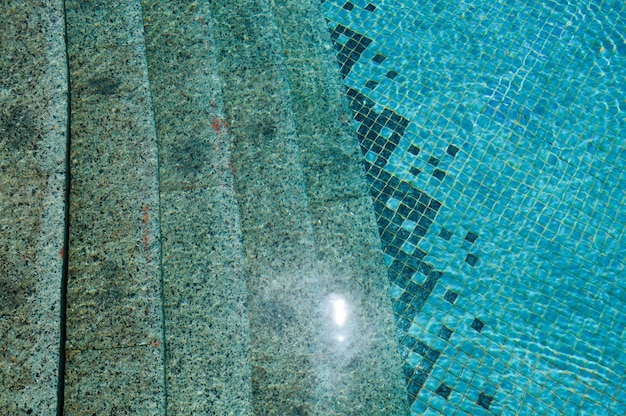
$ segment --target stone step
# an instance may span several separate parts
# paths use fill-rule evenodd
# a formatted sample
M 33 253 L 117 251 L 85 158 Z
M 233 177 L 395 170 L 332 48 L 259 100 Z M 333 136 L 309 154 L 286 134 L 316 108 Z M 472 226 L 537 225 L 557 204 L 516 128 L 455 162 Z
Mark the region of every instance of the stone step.
M 230 142 L 211 30 L 209 9 L 205 3 L 182 5 L 158 0 L 143 0 L 143 5 L 149 74 L 154 103 L 160 158 L 161 231 L 163 256 L 163 281 L 166 351 L 167 398 L 168 414 L 244 415 L 251 414 L 251 390 L 250 339 L 247 306 L 247 293 L 239 212 L 233 185 Z
M 46 303 L 45 316 L 19 330 L 50 334 L 46 340 L 49 377 L 58 377 L 58 368 L 64 369 L 63 385 L 33 381 L 25 390 L 48 396 L 34 410 L 63 406 L 66 414 L 118 413 L 141 414 L 408 414 L 393 326 L 385 268 L 358 147 L 326 29 L 316 2 L 244 0 L 179 5 L 153 0 L 122 1 L 65 1 L 69 74 L 65 73 L 61 4 L 46 18 L 52 34 L 47 60 L 37 61 L 51 83 L 39 82 L 54 128 L 12 123 L 22 107 L 16 100 L 4 126 L 21 134 L 31 130 L 46 140 L 48 182 L 31 185 L 39 193 L 28 216 L 44 224 L 18 230 L 3 243 L 8 248 L 33 241 L 37 256 L 21 266 L 26 276 L 30 261 L 49 273 L 44 283 L 32 278 L 33 287 L 17 287 Z M 71 87 L 71 132 L 67 298 L 65 327 L 61 318 L 62 256 L 51 256 L 63 247 L 64 220 L 62 187 L 64 172 L 67 76 Z M 7 165 L 6 188 L 19 190 L 20 164 Z M 31 160 L 30 147 L 19 154 L 7 153 L 5 160 Z M 0 404 L 11 410 L 30 402 L 12 402 L 0 394 Z M 65 334 L 65 361 L 58 359 L 60 339 Z M 8 340 L 15 342 L 9 320 L 4 320 Z M 19 218 L 2 213 L 7 224 L 19 223 Z M 36 304 L 29 303 L 14 316 L 22 316 Z M 40 351 L 42 336 L 28 341 Z M 58 406 L 55 399 L 56 391 L 65 392 Z M 20 203 L 8 197 L 5 204 Z
M 66 158 L 66 136 L 68 114 L 67 91 L 67 74 L 64 38 L 63 1 L 32 1 L 27 8 L 22 2 L 0 2 L 0 157 L 0 415 L 31 414 L 55 414 L 57 406 L 62 305 L 61 294 L 64 253 Z
M 67 37 L 71 92 L 71 177 L 69 223 L 69 272 L 67 286 L 67 327 L 64 414 L 163 414 L 165 407 L 162 282 L 160 258 L 158 150 L 148 75 L 140 1 L 86 1 L 66 0 Z
M 313 2 L 283 2 L 279 5 L 264 0 L 212 1 L 211 8 L 218 60 L 222 76 L 224 100 L 233 148 L 233 169 L 236 193 L 240 208 L 249 296 L 249 316 L 251 331 L 253 410 L 259 414 L 408 414 L 389 302 L 386 272 L 360 159 L 356 135 L 347 123 L 350 115 L 341 93 L 340 80 L 321 13 Z
M 365 178 L 362 156 L 347 101 L 327 26 L 317 0 L 289 0 L 278 3 L 269 1 L 283 45 L 284 64 L 290 86 L 292 107 L 312 220 L 318 269 L 322 275 L 330 277 L 326 291 L 334 293 L 344 293 L 355 313 L 353 343 L 350 348 L 351 359 L 360 361 L 359 368 L 351 373 L 352 379 L 343 386 L 344 392 L 351 399 L 335 409 L 336 413 L 405 415 L 409 413 L 395 335 L 395 328 L 390 307 L 389 285 L 368 185 Z M 344 355 L 327 366 L 345 378 L 350 365 Z

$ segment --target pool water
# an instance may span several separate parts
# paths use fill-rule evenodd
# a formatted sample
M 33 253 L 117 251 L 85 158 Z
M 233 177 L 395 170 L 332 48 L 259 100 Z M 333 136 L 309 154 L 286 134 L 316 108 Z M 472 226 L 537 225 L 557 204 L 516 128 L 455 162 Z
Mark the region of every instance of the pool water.
M 322 5 L 336 51 L 362 150 L 386 260 L 409 400 L 414 414 L 587 414 L 626 414 L 625 254 L 626 250 L 626 8 L 623 2 L 528 1 L 326 1 Z
M 626 194 L 626 2 L 614 1 L 235 0 L 185 1 L 138 0 L 9 0 L 0 2 L 0 394 L 0 414 L 277 415 L 626 415 Z

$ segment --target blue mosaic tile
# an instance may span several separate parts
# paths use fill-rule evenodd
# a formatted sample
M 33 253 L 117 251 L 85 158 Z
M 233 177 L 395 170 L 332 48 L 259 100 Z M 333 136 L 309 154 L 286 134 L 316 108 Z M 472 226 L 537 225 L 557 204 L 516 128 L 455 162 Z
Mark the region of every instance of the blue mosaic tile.
M 323 5 L 357 127 L 387 263 L 400 344 L 413 352 L 404 353 L 408 395 L 414 414 L 624 414 L 624 383 L 625 357 L 626 290 L 623 260 L 626 251 L 625 164 L 626 52 L 626 5 L 618 2 L 552 2 L 535 4 L 479 2 L 437 2 L 386 0 L 345 3 L 326 0 Z M 424 354 L 435 354 L 437 359 L 425 362 Z M 450 388 L 447 400 L 443 396 L 442 384 Z

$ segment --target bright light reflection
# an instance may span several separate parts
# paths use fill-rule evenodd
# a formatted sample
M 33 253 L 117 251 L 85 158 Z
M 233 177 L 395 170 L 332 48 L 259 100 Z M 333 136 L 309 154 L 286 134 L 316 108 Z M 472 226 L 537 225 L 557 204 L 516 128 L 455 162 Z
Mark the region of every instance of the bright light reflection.
M 342 298 L 339 298 L 332 300 L 333 312 L 333 316 L 335 323 L 339 326 L 343 326 L 346 320 L 347 316 L 347 308 L 345 300 Z

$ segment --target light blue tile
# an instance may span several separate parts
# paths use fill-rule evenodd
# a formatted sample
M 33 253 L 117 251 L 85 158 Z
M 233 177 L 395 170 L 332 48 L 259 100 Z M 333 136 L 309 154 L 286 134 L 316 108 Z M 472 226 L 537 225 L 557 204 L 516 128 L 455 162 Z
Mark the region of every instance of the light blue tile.
M 413 404 L 411 409 L 414 415 L 415 414 L 422 414 L 426 411 L 427 407 L 427 405 L 423 402 L 419 400 L 416 400 Z
M 584 361 L 573 359 L 574 354 L 595 361 L 614 356 L 617 371 L 626 365 L 625 353 L 619 349 L 623 337 L 601 336 L 599 330 L 623 334 L 615 327 L 593 328 L 584 333 L 584 342 L 577 341 L 583 319 L 624 324 L 625 315 L 584 301 L 590 278 L 608 273 L 615 279 L 623 270 L 614 254 L 626 252 L 618 238 L 604 239 L 618 215 L 615 202 L 623 201 L 623 191 L 598 189 L 598 180 L 589 176 L 590 167 L 594 166 L 596 176 L 610 182 L 612 170 L 597 163 L 599 156 L 606 163 L 616 163 L 615 152 L 594 148 L 581 153 L 579 139 L 587 130 L 602 136 L 620 133 L 607 119 L 600 122 L 587 110 L 581 122 L 555 103 L 568 102 L 570 111 L 583 111 L 584 101 L 603 88 L 599 70 L 594 83 L 588 83 L 582 74 L 594 74 L 591 61 L 582 59 L 576 65 L 590 65 L 581 71 L 568 59 L 554 62 L 567 68 L 568 76 L 553 73 L 540 56 L 550 56 L 562 46 L 561 39 L 576 39 L 576 31 L 561 30 L 557 38 L 550 28 L 525 32 L 511 30 L 494 35 L 491 46 L 511 44 L 511 36 L 519 40 L 517 50 L 492 60 L 476 69 L 486 77 L 476 84 L 477 98 L 463 100 L 480 105 L 464 119 L 454 101 L 447 99 L 454 94 L 454 83 L 468 82 L 467 74 L 448 70 L 452 88 L 436 89 L 444 67 L 436 59 L 430 62 L 427 71 L 413 58 L 428 53 L 445 60 L 446 55 L 438 55 L 437 47 L 451 57 L 464 52 L 463 44 L 456 44 L 443 37 L 435 48 L 407 48 L 398 40 L 399 16 L 392 6 L 385 11 L 383 5 L 393 4 L 407 11 L 416 5 L 411 2 L 383 2 L 372 15 L 385 15 L 390 23 L 382 32 L 379 25 L 371 25 L 372 38 L 379 42 L 364 53 L 366 57 L 380 50 L 399 54 L 399 59 L 385 61 L 385 65 L 404 61 L 407 85 L 400 89 L 396 81 L 389 81 L 389 91 L 396 91 L 392 101 L 402 102 L 397 108 L 413 115 L 406 137 L 424 146 L 417 160 L 425 165 L 430 154 L 438 155 L 452 140 L 442 133 L 450 131 L 461 151 L 450 163 L 448 174 L 455 181 L 438 184 L 419 175 L 414 184 L 439 198 L 449 212 L 444 216 L 441 210 L 436 220 L 438 225 L 454 231 L 454 225 L 481 224 L 481 254 L 480 266 L 493 261 L 501 268 L 487 273 L 500 283 L 498 287 L 475 281 L 486 274 L 486 268 L 468 268 L 459 249 L 464 239 L 460 232 L 447 242 L 435 236 L 419 247 L 430 253 L 429 261 L 442 263 L 440 269 L 454 274 L 459 287 L 455 289 L 470 301 L 451 305 L 445 301 L 429 303 L 440 312 L 461 318 L 477 304 L 488 311 L 498 332 L 476 334 L 468 327 L 461 333 L 469 337 L 454 347 L 472 356 L 482 356 L 482 339 L 499 340 L 493 352 L 506 351 L 500 358 L 476 369 L 481 376 L 487 377 L 506 373 L 507 369 L 514 369 L 543 385 L 544 375 L 532 372 L 539 366 L 548 365 L 585 375 Z M 511 89 L 488 74 L 517 68 L 523 63 L 535 65 L 522 83 L 520 74 L 511 78 Z M 419 9 L 425 23 L 428 17 L 446 16 L 444 11 L 435 12 L 430 4 L 422 4 Z M 572 377 L 562 376 L 560 384 L 584 393 L 584 386 Z M 501 13 L 499 7 L 490 7 L 487 12 L 496 21 L 507 23 L 508 13 Z M 370 76 L 379 76 L 378 65 L 362 65 L 363 83 Z M 514 348 L 524 348 L 536 362 L 507 354 Z M 539 11 L 528 7 L 517 14 L 521 22 Z M 612 286 L 613 298 L 624 300 L 624 287 Z M 587 91 L 587 96 L 572 94 L 567 85 L 576 81 L 576 91 Z M 421 85 L 411 84 L 409 75 L 421 72 Z M 605 199 L 608 209 L 598 210 L 593 199 Z M 557 351 L 561 357 L 551 358 L 549 364 L 535 357 L 553 356 L 552 351 Z M 552 80 L 550 86 L 536 81 L 541 77 Z M 499 261 L 498 256 L 509 251 L 512 257 Z M 442 319 L 430 308 L 422 313 Z M 523 385 L 524 378 L 515 376 L 512 383 Z M 464 88 L 460 96 L 469 97 L 471 89 Z M 526 130 L 516 128 L 512 122 L 515 118 Z M 503 293 L 504 302 L 495 302 L 493 298 Z M 528 304 L 508 297 L 532 299 Z M 499 198 L 483 193 L 486 186 Z M 344 2 L 338 2 L 334 9 L 340 9 Z M 602 27 L 595 27 L 595 33 L 602 33 Z M 359 12 L 359 17 L 366 18 L 367 13 Z M 559 382 L 549 381 L 551 386 L 558 386 Z M 464 364 L 466 356 L 457 356 Z M 475 346 L 471 351 L 465 341 Z M 480 1 L 475 7 L 483 11 Z M 593 380 L 593 371 L 586 376 Z M 534 384 L 527 384 L 530 393 Z

